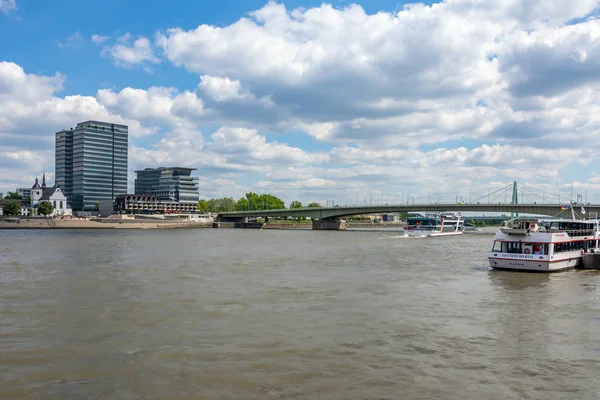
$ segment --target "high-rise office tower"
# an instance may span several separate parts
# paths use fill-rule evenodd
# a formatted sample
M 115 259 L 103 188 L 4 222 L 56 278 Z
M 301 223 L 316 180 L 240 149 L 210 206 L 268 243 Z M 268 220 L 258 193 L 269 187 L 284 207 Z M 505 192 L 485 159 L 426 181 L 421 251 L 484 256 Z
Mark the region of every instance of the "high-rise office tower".
M 135 190 L 135 194 L 150 194 L 155 196 L 158 200 L 194 204 L 198 203 L 199 197 L 199 178 L 191 176 L 191 172 L 196 168 L 172 167 L 160 167 L 158 168 L 148 168 L 136 171 Z
M 56 132 L 56 151 L 55 158 L 56 182 L 62 189 L 69 200 L 74 211 L 93 211 L 100 200 L 110 199 L 114 200 L 117 195 L 127 193 L 128 143 L 128 126 L 95 121 L 86 121 L 79 124 L 73 129 Z

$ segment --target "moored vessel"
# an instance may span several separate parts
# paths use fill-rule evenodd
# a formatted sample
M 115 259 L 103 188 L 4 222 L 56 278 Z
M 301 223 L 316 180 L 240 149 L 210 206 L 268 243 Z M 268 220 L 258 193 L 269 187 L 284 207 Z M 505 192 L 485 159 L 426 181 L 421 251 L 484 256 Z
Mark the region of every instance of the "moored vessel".
M 495 234 L 492 247 L 488 257 L 490 266 L 495 269 L 537 272 L 547 272 L 560 271 L 581 266 L 584 254 L 599 252 L 600 224 L 599 220 L 554 219 L 520 218 L 510 221 Z

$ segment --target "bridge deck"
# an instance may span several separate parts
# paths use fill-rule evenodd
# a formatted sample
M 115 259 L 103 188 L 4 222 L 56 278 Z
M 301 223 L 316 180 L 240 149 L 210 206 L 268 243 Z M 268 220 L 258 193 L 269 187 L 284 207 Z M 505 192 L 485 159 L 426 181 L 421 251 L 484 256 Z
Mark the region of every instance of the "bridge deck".
M 343 206 L 315 208 L 282 209 L 227 212 L 218 213 L 220 218 L 265 217 L 303 217 L 315 219 L 334 219 L 357 215 L 397 212 L 442 212 L 447 211 L 466 212 L 519 213 L 524 214 L 553 216 L 570 218 L 571 210 L 562 210 L 560 204 L 537 204 L 422 204 L 400 205 L 354 206 Z M 600 205 L 585 205 L 587 215 L 600 212 Z M 575 206 L 575 212 L 581 216 L 580 206 Z

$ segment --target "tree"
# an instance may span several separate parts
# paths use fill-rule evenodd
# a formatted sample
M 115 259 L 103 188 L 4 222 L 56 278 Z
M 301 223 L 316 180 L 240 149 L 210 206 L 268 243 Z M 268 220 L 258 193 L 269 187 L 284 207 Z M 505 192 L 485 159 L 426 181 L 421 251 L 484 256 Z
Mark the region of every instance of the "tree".
M 236 209 L 236 203 L 234 199 L 230 197 L 226 198 L 224 198 L 220 199 L 219 206 L 219 211 L 224 212 L 228 212 L 237 210 Z
M 15 192 L 11 192 L 9 191 L 5 197 L 5 199 L 11 199 L 18 200 L 22 200 L 22 196 L 18 194 Z
M 285 209 L 285 203 L 279 198 L 270 194 L 259 194 L 252 192 L 248 192 L 245 197 L 238 200 L 236 204 L 236 209 L 240 211 L 249 210 L 281 209 Z
M 319 203 L 315 202 L 311 202 L 307 207 L 312 208 L 321 208 L 321 205 Z
M 301 202 L 296 200 L 295 200 L 291 202 L 289 208 L 292 209 L 302 208 L 303 206 Z
M 243 197 L 236 201 L 232 197 L 210 199 L 208 200 L 200 200 L 197 207 L 200 211 L 216 213 L 222 212 L 255 210 L 276 209 L 285 209 L 285 203 L 279 198 L 270 194 L 263 194 L 259 195 L 250 191 Z
M 94 211 L 99 211 L 100 206 L 99 203 L 100 202 L 95 202 L 94 207 Z
M 47 201 L 42 201 L 38 206 L 38 212 L 43 215 L 46 216 L 50 214 L 54 211 L 54 209 L 51 203 Z
M 227 212 L 236 210 L 236 202 L 231 198 L 218 198 L 216 199 L 211 199 L 206 202 L 208 211 L 212 213 Z
M 264 194 L 260 196 L 263 200 L 265 205 L 266 205 L 266 209 L 285 209 L 285 203 L 279 198 L 273 195 L 269 194 Z
M 197 208 L 199 212 L 205 213 L 209 211 L 208 204 L 206 200 L 202 199 L 198 201 Z
M 4 201 L 3 208 L 3 214 L 7 216 L 18 216 L 20 213 L 20 208 L 19 204 L 14 202 L 8 201 Z
M 243 197 L 236 202 L 236 211 L 245 211 L 249 210 L 249 202 L 247 198 Z

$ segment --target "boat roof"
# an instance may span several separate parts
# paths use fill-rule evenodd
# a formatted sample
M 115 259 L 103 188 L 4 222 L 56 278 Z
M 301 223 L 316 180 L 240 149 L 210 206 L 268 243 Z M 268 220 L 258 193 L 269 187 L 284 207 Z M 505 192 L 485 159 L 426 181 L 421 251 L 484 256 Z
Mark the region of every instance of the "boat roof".
M 548 222 L 578 222 L 591 223 L 595 223 L 599 221 L 598 219 L 576 219 L 568 218 L 570 219 L 559 218 L 555 218 L 533 217 L 517 217 L 507 221 L 512 222 L 525 221 Z

